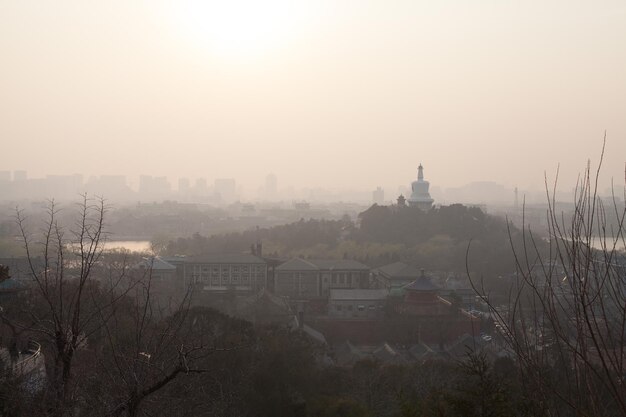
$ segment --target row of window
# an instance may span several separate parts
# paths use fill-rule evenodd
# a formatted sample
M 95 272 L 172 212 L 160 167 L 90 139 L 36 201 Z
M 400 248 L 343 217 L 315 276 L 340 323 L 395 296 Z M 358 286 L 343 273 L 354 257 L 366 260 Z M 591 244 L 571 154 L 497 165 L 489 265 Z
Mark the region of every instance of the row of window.
M 265 274 L 261 273 L 253 274 L 255 273 L 251 273 L 238 274 L 240 273 L 224 274 L 200 273 L 193 273 L 190 275 L 192 278 L 207 277 L 211 277 L 214 279 L 218 279 L 221 277 L 222 279 L 237 278 L 250 278 L 255 279 L 253 278 L 261 279 L 265 278 Z
M 193 277 L 193 281 L 197 283 L 200 282 L 209 283 L 213 285 L 243 284 L 252 284 L 258 281 L 253 278 L 246 276 L 240 278 L 237 276 L 231 278 L 233 279 L 221 279 L 213 277 L 209 277 L 204 275 L 198 276 Z
M 252 273 L 256 272 L 258 273 L 265 272 L 265 267 L 261 265 L 257 266 L 252 265 L 250 266 L 235 266 L 229 265 L 215 266 L 211 266 L 193 265 L 193 272 L 201 272 L 206 273 L 210 272 L 214 274 L 221 272 L 224 273 L 235 272 L 233 273 L 244 272 L 242 273 L 252 272 Z
M 350 275 L 350 273 L 334 273 L 330 275 L 332 283 L 349 283 L 352 281 L 358 281 L 359 277 L 357 274 Z M 287 274 L 283 273 L 279 273 L 279 276 L 290 276 L 293 280 L 298 278 L 303 279 L 310 279 L 314 280 L 318 279 L 319 275 L 312 273 L 302 273 L 294 272 Z M 328 275 L 324 274 L 323 277 L 324 282 L 328 282 Z
M 278 280 L 295 286 L 299 281 L 303 284 L 307 283 L 316 282 L 318 277 L 314 275 L 309 275 L 294 273 L 291 274 L 291 276 L 286 276 L 282 274 L 278 275 Z M 338 276 L 334 273 L 331 279 L 331 286 L 336 285 L 350 286 L 354 285 L 358 285 L 358 280 L 355 276 L 352 281 L 349 276 Z M 328 283 L 328 277 L 324 277 L 324 283 Z
M 357 305 L 355 310 L 362 311 L 366 311 L 366 306 L 364 305 Z M 344 309 L 342 305 L 336 305 L 335 307 L 336 311 L 343 311 Z M 349 305 L 345 306 L 345 311 L 353 311 L 353 305 Z M 367 306 L 368 310 L 372 311 L 376 310 L 377 306 L 373 305 L 371 305 Z M 378 305 L 378 309 L 382 309 L 383 307 L 382 305 Z
M 210 272 L 212 273 L 206 272 L 202 272 L 203 277 L 204 275 L 208 276 L 209 274 L 213 277 L 217 277 L 221 276 L 223 277 L 236 276 L 236 277 L 243 276 L 260 277 L 258 278 L 265 277 L 265 273 L 249 273 L 245 272 L 243 273 L 233 272 L 229 274 L 228 272 L 223 272 L 222 274 L 218 273 Z

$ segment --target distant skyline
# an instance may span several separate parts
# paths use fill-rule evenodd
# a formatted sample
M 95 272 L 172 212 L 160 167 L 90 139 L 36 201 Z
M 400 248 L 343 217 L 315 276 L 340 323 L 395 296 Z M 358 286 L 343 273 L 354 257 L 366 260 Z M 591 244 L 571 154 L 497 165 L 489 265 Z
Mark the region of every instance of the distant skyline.
M 179 178 L 177 182 L 164 176 L 143 175 L 138 178 L 131 178 L 121 175 L 109 175 L 86 177 L 80 174 L 62 175 L 49 175 L 34 178 L 25 171 L 0 171 L 0 204 L 19 201 L 40 201 L 46 199 L 61 201 L 75 200 L 83 193 L 100 196 L 111 202 L 146 202 L 177 201 L 183 203 L 198 203 L 222 206 L 237 202 L 289 203 L 307 201 L 314 203 L 354 203 L 368 205 L 374 203 L 385 205 L 394 204 L 401 194 L 407 198 L 412 196 L 411 184 L 402 184 L 386 188 L 367 189 L 355 187 L 306 187 L 282 186 L 274 173 L 267 174 L 264 186 L 252 188 L 241 185 L 236 178 Z M 477 181 L 464 184 L 457 187 L 444 187 L 436 185 L 429 188 L 436 205 L 447 205 L 457 203 L 508 206 L 518 205 L 525 201 L 530 204 L 544 204 L 546 200 L 545 190 L 512 187 L 493 181 Z M 561 187 L 556 196 L 560 202 L 571 203 L 574 197 L 573 188 Z M 611 196 L 610 188 L 599 184 L 599 195 L 604 198 Z M 615 194 L 618 200 L 623 200 L 623 186 L 615 185 Z
M 249 191 L 264 186 L 267 173 L 274 172 L 281 187 L 373 190 L 381 185 L 390 199 L 398 187 L 415 179 L 420 161 L 433 188 L 451 188 L 478 181 L 493 181 L 511 188 L 542 190 L 544 170 L 552 177 L 560 163 L 562 187 L 570 189 L 589 158 L 596 165 L 605 129 L 607 144 L 601 189 L 608 187 L 610 177 L 623 186 L 626 142 L 626 6 L 622 0 L 591 2 L 575 0 L 501 2 L 489 0 L 402 1 L 365 0 L 357 2 L 314 1 L 290 2 L 282 0 L 214 2 L 194 0 L 141 2 L 73 0 L 7 1 L 0 1 L 0 138 L 2 159 L 0 170 L 26 170 L 32 178 L 48 174 L 123 175 L 136 179 L 141 175 L 167 176 L 175 188 L 178 178 L 234 178 Z

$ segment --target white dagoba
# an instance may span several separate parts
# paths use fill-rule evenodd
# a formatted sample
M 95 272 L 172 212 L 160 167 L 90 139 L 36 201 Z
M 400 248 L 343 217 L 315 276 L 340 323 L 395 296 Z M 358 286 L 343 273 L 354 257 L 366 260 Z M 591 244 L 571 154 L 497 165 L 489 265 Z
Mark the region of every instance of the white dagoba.
M 431 208 L 434 201 L 431 197 L 429 193 L 429 182 L 424 180 L 423 171 L 423 167 L 420 162 L 418 169 L 418 176 L 417 181 L 412 182 L 411 186 L 412 190 L 412 194 L 408 200 L 409 206 L 417 207 L 423 210 L 428 210 Z

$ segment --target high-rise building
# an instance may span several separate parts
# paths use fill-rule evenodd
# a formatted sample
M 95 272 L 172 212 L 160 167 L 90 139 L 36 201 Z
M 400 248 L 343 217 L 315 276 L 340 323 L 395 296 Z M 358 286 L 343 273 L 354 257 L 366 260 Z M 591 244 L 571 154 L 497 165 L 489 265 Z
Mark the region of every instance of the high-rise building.
M 16 181 L 23 181 L 27 180 L 27 172 L 24 170 L 17 170 L 13 172 L 13 180 Z
M 83 175 L 79 174 L 74 174 L 72 175 L 47 175 L 43 183 L 46 195 L 51 196 L 57 199 L 73 199 L 77 195 L 84 191 Z
M 188 178 L 179 178 L 178 183 L 178 189 L 179 193 L 185 193 L 189 191 L 190 187 L 190 182 Z
M 171 190 L 170 185 L 167 181 L 167 177 L 154 177 L 146 175 L 140 176 L 139 188 L 139 192 L 143 198 L 150 199 L 158 200 L 162 199 L 167 198 Z
M 205 178 L 197 178 L 195 182 L 195 191 L 199 193 L 206 193 L 208 189 L 208 187 L 207 182 Z
M 277 177 L 272 173 L 271 173 L 266 177 L 265 186 L 265 190 L 266 194 L 268 197 L 272 197 L 276 195 L 277 191 Z
M 381 205 L 384 203 L 384 191 L 381 187 L 377 187 L 376 190 L 373 191 L 372 196 L 372 200 L 374 204 Z
M 236 184 L 235 179 L 229 178 L 220 178 L 214 180 L 214 187 L 216 194 L 218 194 L 220 198 L 220 201 L 227 203 L 235 201 L 236 197 Z

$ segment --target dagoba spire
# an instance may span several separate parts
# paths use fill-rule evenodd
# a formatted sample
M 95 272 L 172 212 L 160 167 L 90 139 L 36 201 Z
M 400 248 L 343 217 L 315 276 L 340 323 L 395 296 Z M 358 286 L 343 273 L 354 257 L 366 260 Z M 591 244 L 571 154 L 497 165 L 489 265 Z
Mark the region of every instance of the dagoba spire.
M 434 200 L 431 197 L 429 193 L 429 182 L 424 180 L 423 167 L 420 162 L 418 169 L 418 176 L 417 181 L 412 182 L 411 189 L 412 187 L 412 193 L 408 201 L 409 205 L 412 206 L 417 207 L 423 210 L 427 210 L 431 208 Z

